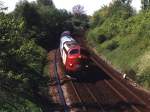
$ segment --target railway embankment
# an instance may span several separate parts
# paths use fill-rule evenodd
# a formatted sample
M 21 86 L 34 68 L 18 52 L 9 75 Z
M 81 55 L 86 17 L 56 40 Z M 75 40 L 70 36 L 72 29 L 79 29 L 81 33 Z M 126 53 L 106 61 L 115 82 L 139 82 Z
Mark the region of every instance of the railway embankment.
M 125 12 L 125 10 L 117 10 L 120 7 L 116 7 L 116 11 L 117 12 L 112 12 L 111 8 L 112 8 L 115 3 L 105 8 L 103 8 L 95 13 L 93 16 L 92 22 L 92 26 L 88 32 L 87 31 L 86 39 L 90 47 L 91 46 L 100 55 L 104 57 L 111 62 L 114 67 L 127 74 L 128 76 L 129 77 L 148 90 L 149 90 L 150 86 L 150 62 L 149 64 L 150 58 L 150 54 L 149 50 L 150 48 L 149 27 L 150 23 L 149 18 L 150 12 L 149 10 L 145 11 L 144 10 L 140 12 L 133 15 L 128 16 L 121 13 L 122 14 L 121 18 L 118 14 L 120 11 Z M 103 14 L 105 9 L 106 13 L 107 11 L 113 15 L 111 15 Z M 106 18 L 103 20 L 96 20 L 96 16 L 98 18 Z M 123 17 L 126 16 L 126 18 Z

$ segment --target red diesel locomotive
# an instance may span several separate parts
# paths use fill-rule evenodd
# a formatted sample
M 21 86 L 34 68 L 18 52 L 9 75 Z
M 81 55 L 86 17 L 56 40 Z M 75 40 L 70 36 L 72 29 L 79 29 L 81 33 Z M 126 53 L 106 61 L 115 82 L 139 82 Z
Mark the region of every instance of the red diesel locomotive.
M 88 54 L 86 50 L 82 47 L 70 36 L 70 32 L 68 31 L 66 31 L 62 33 L 60 41 L 60 52 L 63 63 L 67 72 L 71 73 L 81 71 L 87 68 L 88 68 Z

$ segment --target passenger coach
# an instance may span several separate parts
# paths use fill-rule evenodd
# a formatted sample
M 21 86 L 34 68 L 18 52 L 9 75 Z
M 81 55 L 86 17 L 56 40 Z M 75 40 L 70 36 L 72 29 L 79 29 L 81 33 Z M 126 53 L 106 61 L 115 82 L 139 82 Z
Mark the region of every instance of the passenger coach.
M 67 72 L 72 73 L 70 72 L 75 72 L 83 70 L 87 68 L 88 68 L 88 54 L 86 50 L 82 47 L 70 36 L 70 32 L 68 31 L 66 31 L 62 33 L 60 41 L 60 50 L 62 61 L 64 65 Z

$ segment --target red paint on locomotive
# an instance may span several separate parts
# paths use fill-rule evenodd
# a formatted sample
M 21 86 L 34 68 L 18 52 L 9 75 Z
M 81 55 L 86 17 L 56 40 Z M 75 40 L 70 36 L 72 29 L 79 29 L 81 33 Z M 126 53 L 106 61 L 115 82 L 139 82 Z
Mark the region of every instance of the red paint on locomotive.
M 65 67 L 66 71 L 72 73 L 70 72 L 75 72 L 83 70 L 83 69 L 88 68 L 88 56 L 87 56 L 88 54 L 86 50 L 82 47 L 69 35 L 70 36 L 66 35 L 61 37 L 60 48 L 61 55 L 63 63 Z

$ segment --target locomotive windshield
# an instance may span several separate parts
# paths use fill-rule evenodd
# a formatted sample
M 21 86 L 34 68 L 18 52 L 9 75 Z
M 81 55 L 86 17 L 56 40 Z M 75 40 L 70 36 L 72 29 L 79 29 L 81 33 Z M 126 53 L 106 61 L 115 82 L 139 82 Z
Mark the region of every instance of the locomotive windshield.
M 72 50 L 71 50 L 69 54 L 71 55 L 79 53 L 79 50 L 78 49 L 74 49 Z

